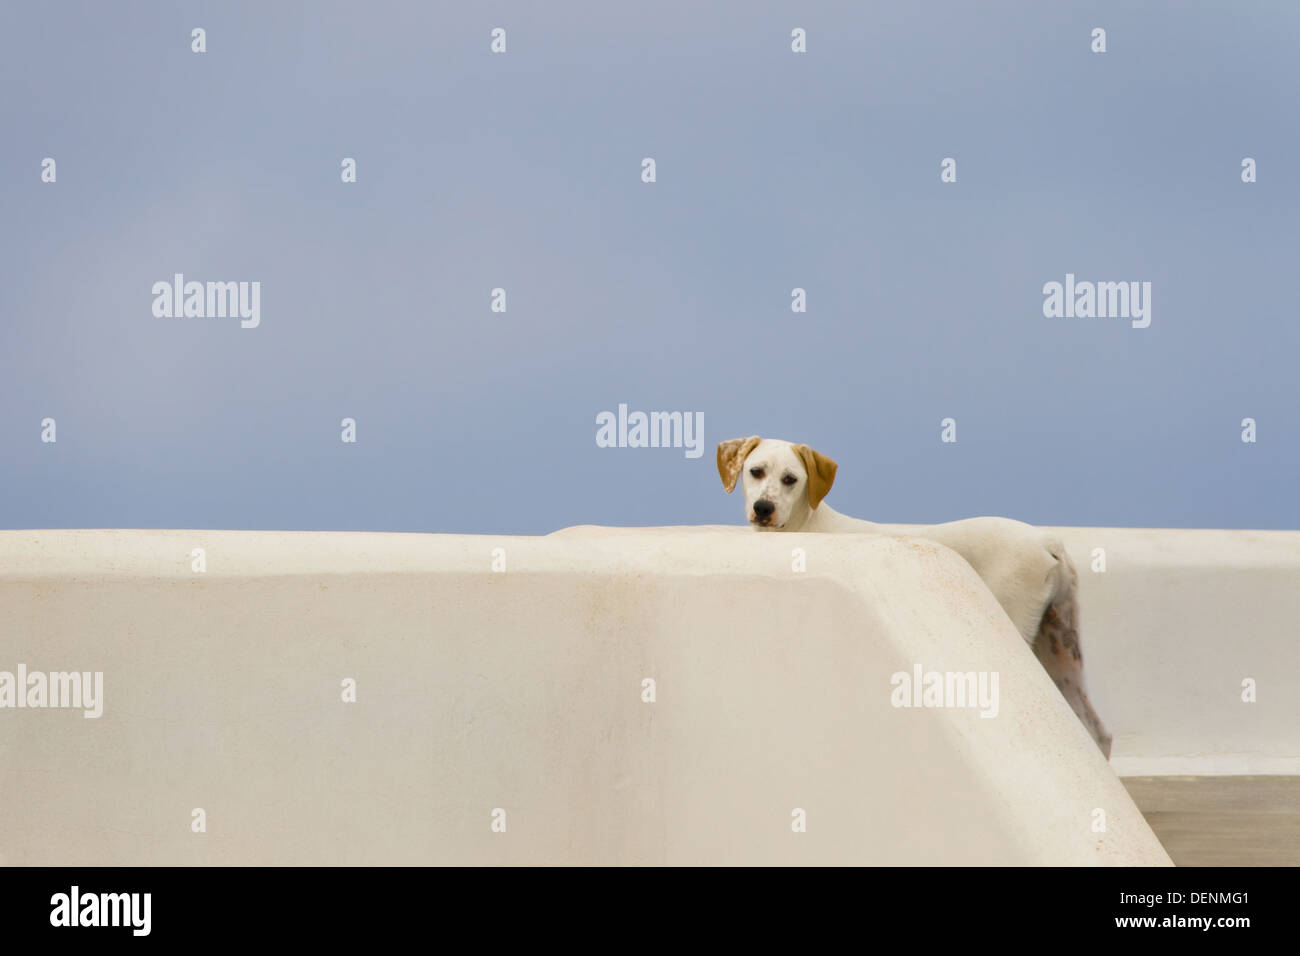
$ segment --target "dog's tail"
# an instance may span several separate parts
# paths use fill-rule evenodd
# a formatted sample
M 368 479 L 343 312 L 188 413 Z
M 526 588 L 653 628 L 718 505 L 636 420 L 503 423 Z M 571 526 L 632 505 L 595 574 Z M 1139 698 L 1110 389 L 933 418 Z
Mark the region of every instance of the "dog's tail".
M 1084 682 L 1079 620 L 1078 579 L 1076 568 L 1060 542 L 1053 538 L 1048 544 L 1048 550 L 1057 561 L 1053 570 L 1058 579 L 1054 595 L 1044 612 L 1034 644 L 1035 654 L 1105 756 L 1109 759 L 1112 740 L 1089 701 Z

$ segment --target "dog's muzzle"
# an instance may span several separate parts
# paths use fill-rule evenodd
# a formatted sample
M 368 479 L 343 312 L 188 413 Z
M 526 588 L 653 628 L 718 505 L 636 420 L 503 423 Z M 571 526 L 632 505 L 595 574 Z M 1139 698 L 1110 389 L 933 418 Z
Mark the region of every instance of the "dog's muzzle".
M 770 524 L 776 509 L 775 505 L 772 501 L 765 499 L 759 499 L 753 503 L 754 523 L 765 526 Z

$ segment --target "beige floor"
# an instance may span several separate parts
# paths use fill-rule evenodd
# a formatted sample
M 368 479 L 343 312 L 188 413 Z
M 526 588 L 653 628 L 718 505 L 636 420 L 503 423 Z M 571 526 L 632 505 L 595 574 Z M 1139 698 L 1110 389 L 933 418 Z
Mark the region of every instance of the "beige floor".
M 1177 866 L 1300 866 L 1300 776 L 1126 777 L 1122 782 Z

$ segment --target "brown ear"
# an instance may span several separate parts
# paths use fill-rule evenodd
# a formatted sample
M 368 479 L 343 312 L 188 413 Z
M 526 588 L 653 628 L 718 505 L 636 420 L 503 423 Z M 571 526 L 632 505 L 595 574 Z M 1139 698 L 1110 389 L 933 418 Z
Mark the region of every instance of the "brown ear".
M 726 493 L 731 493 L 734 489 L 745 461 L 748 456 L 761 440 L 757 435 L 746 438 L 739 438 L 721 442 L 717 448 L 717 468 Z
M 816 508 L 832 487 L 838 466 L 835 461 L 803 444 L 792 445 L 792 450 L 800 456 L 807 472 L 807 494 L 810 507 Z

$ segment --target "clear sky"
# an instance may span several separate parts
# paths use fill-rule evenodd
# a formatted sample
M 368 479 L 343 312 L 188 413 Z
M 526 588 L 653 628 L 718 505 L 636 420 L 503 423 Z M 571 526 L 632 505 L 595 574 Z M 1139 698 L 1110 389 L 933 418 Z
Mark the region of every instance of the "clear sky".
M 807 442 L 841 463 L 829 501 L 838 511 L 882 522 L 930 522 L 997 513 L 1041 524 L 1299 529 L 1300 387 L 1297 382 L 1300 162 L 1300 3 L 815 2 L 275 3 L 7 3 L 0 7 L 0 262 L 0 527 L 152 527 L 541 533 L 572 524 L 741 523 L 741 501 L 724 495 L 712 459 L 717 441 L 750 433 Z M 152 285 L 179 272 L 188 280 L 260 282 L 260 325 L 242 329 L 237 318 L 155 317 Z M 1151 282 L 1151 322 L 1043 316 L 1043 285 L 1076 280 Z M 702 414 L 705 450 L 598 447 L 596 417 L 617 407 Z M 506 54 L 490 52 L 492 28 L 506 29 Z M 793 28 L 807 30 L 807 54 L 790 51 Z M 357 183 L 340 182 L 344 157 L 357 160 Z M 207 53 L 191 53 L 192 28 L 205 28 Z M 1242 183 L 1242 158 L 1256 159 L 1258 182 Z M 1091 52 L 1093 27 L 1106 29 L 1107 53 Z M 956 420 L 956 443 L 940 442 L 942 419 Z M 956 183 L 939 181 L 944 158 L 956 159 Z M 806 289 L 807 312 L 791 312 L 793 288 Z M 340 441 L 344 417 L 356 420 L 356 443 Z M 41 182 L 43 158 L 56 160 L 56 183 Z M 1242 443 L 1242 419 L 1256 420 L 1257 441 Z M 506 312 L 491 311 L 493 288 L 506 290 Z M 41 441 L 43 419 L 55 419 L 57 442 Z M 656 160 L 656 182 L 642 182 L 643 158 Z

